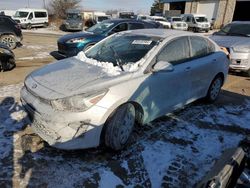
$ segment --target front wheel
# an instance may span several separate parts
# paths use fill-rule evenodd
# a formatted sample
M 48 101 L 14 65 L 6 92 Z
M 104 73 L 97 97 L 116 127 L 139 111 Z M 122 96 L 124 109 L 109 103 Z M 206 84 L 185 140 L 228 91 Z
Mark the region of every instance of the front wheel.
M 206 98 L 207 101 L 211 103 L 215 101 L 218 97 L 223 83 L 222 77 L 220 76 L 216 76 L 212 82 L 209 88 Z
M 114 150 L 119 150 L 123 148 L 124 148 L 128 141 L 133 130 L 135 122 L 135 108 L 132 104 L 128 103 L 123 105 L 117 109 L 111 118 L 110 118 L 105 126 L 106 126 L 104 138 L 105 144 L 108 147 Z

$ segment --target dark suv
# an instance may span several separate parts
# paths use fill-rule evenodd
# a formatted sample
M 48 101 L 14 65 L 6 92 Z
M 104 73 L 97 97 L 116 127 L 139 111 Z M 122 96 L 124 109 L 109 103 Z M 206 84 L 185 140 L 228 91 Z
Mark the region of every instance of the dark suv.
M 17 45 L 21 41 L 23 37 L 22 38 L 22 33 L 20 25 L 14 21 L 11 17 L 2 15 L 0 15 L 0 43 L 2 43 L 6 45 L 11 49 L 14 49 Z

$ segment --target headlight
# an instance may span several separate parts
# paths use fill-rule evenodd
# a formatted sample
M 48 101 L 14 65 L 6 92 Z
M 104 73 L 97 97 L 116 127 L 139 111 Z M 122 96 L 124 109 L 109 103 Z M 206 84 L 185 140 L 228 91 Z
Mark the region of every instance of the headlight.
M 248 53 L 250 52 L 250 46 L 236 46 L 238 47 L 234 47 L 231 49 L 235 52 Z
M 71 39 L 66 42 L 67 43 L 71 44 L 74 43 L 79 43 L 84 42 L 85 38 L 74 38 L 76 39 Z
M 57 110 L 64 111 L 81 112 L 85 111 L 97 103 L 104 97 L 107 92 L 107 90 L 102 91 L 92 94 L 86 94 L 78 95 L 66 98 L 54 100 L 52 101 L 51 102 L 52 107 Z

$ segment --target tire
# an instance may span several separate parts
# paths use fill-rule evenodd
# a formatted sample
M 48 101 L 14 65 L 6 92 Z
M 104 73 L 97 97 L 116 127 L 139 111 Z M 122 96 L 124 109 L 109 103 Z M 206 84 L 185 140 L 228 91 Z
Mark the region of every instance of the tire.
M 13 69 L 14 69 L 16 65 L 15 62 L 14 58 L 9 58 L 8 60 L 3 62 L 2 60 L 1 65 L 2 67 L 0 68 L 4 71 L 3 72 L 12 70 Z
M 16 40 L 15 36 L 11 35 L 3 35 L 3 37 L 2 35 L 0 39 L 1 43 L 2 43 L 9 47 L 11 50 L 15 48 L 16 48 L 17 44 L 17 40 Z
M 48 22 L 45 22 L 43 26 L 44 28 L 45 26 L 45 28 L 49 26 Z
M 207 102 L 212 103 L 217 100 L 218 97 L 223 83 L 223 79 L 222 77 L 218 75 L 218 76 L 215 77 L 210 85 L 209 89 L 207 93 L 206 100 Z
M 250 69 L 246 72 L 246 76 L 250 77 Z
M 114 150 L 120 150 L 125 147 L 130 137 L 134 127 L 135 123 L 135 108 L 132 104 L 128 103 L 129 104 L 125 104 L 118 108 L 108 121 L 106 125 L 105 126 L 105 132 L 104 139 L 106 147 L 108 147 Z
M 32 27 L 32 25 L 30 23 L 26 25 L 26 29 L 30 30 Z

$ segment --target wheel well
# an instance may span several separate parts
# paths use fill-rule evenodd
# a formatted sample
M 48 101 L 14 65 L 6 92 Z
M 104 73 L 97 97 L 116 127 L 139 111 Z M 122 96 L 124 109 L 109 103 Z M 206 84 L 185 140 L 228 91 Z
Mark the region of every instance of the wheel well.
M 109 116 L 105 122 L 102 128 L 101 134 L 100 137 L 100 145 L 104 145 L 104 139 L 107 123 L 108 123 L 110 119 L 119 107 L 126 104 L 130 103 L 131 104 L 135 107 L 135 111 L 136 115 L 135 113 L 136 123 L 134 124 L 141 125 L 143 122 L 143 117 L 144 113 L 143 109 L 140 104 L 136 103 L 138 102 L 131 101 L 129 101 L 120 105 L 114 110 L 113 111 Z
M 221 77 L 222 79 L 222 86 L 224 83 L 225 78 L 223 73 L 221 72 L 217 74 L 214 79 L 217 77 Z

